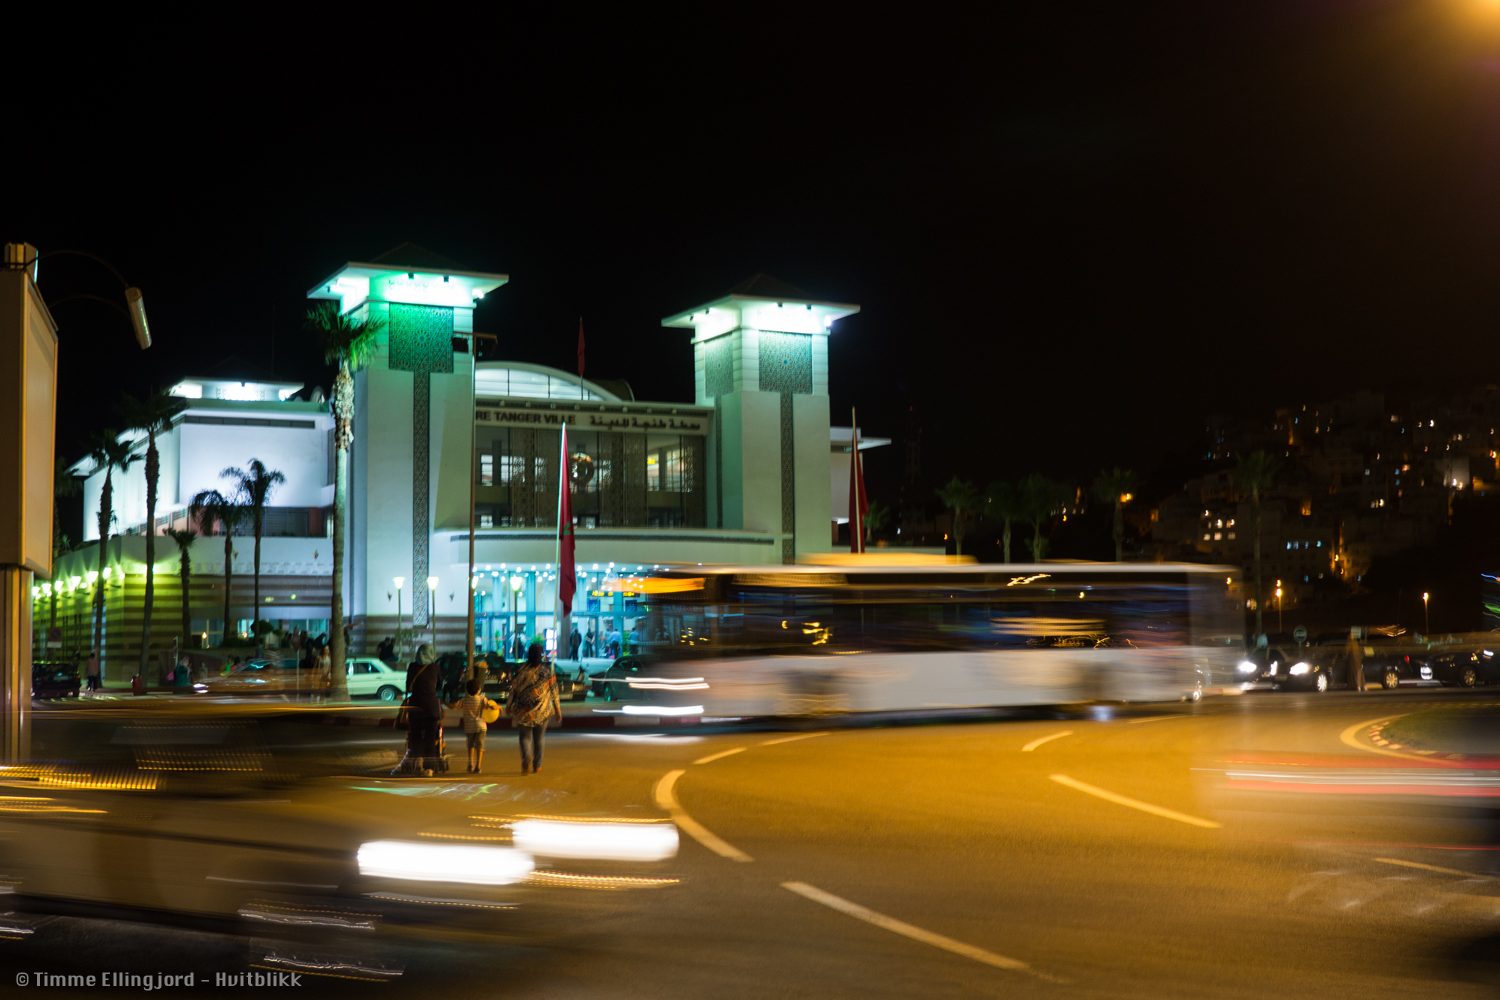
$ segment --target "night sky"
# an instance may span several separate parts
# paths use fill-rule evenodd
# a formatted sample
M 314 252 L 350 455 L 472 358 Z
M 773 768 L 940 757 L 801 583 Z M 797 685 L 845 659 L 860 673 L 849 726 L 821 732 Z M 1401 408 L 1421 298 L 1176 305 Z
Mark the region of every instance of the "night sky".
M 863 312 L 837 326 L 831 345 L 834 422 L 857 404 L 866 433 L 901 438 L 911 406 L 924 426 L 923 473 L 934 484 L 956 472 L 979 483 L 1039 471 L 1086 483 L 1103 464 L 1155 468 L 1193 450 L 1207 412 L 1254 414 L 1360 387 L 1435 387 L 1500 381 L 1495 336 L 1500 205 L 1500 3 L 1335 3 L 987 6 L 937 15 L 924 6 L 810 14 L 808 8 L 722 8 L 711 21 L 642 12 L 605 23 L 578 12 L 551 24 L 419 7 L 300 23 L 295 44 L 277 27 L 227 22 L 139 49 L 113 44 L 11 77 L 40 80 L 10 116 L 4 211 L 4 239 L 100 253 L 143 290 L 157 344 L 143 355 L 123 319 L 97 303 L 61 304 L 60 452 L 77 458 L 90 432 L 114 422 L 114 399 L 240 358 L 274 374 L 328 386 L 329 376 L 300 328 L 307 289 L 339 267 L 409 241 L 513 281 L 478 310 L 476 328 L 500 336 L 499 356 L 572 368 L 578 318 L 587 326 L 589 375 L 628 379 L 641 399 L 691 400 L 693 363 L 686 332 L 661 330 L 659 318 L 708 300 L 759 270 Z M 119 293 L 110 274 L 78 259 L 43 262 L 43 294 Z M 903 459 L 895 447 L 870 457 L 873 499 L 893 503 Z

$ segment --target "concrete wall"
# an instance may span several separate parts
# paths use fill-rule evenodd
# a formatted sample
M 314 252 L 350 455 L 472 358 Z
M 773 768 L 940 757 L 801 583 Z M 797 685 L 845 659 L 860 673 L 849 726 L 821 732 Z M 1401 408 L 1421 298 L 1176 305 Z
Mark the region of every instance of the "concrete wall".
M 831 472 L 829 442 L 829 400 L 827 396 L 814 394 L 793 396 L 795 477 L 796 485 L 796 554 L 827 552 L 832 548 L 830 524 L 832 516 L 831 492 L 824 486 L 830 482 Z M 813 338 L 816 343 L 826 338 Z

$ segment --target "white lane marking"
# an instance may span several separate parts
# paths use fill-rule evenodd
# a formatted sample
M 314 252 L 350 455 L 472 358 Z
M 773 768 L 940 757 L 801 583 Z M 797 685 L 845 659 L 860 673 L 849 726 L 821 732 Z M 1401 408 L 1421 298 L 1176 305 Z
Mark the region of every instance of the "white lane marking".
M 1178 714 L 1166 715 L 1127 720 L 1127 724 L 1140 724 L 1184 718 L 1188 718 L 1192 716 Z
M 701 844 L 721 856 L 740 862 L 752 862 L 753 858 L 721 839 L 701 825 L 684 811 L 675 797 L 673 787 L 686 770 L 677 769 L 669 772 L 660 779 L 655 788 L 655 799 L 660 808 L 670 813 L 675 823 Z
M 762 742 L 759 746 L 767 746 L 823 736 L 830 735 L 830 732 L 818 732 L 816 733 L 804 734 L 780 738 Z
M 1022 752 L 1028 752 L 1036 750 L 1038 747 L 1052 740 L 1072 735 L 1072 731 L 1063 731 L 1036 739 L 1028 743 L 1021 748 Z
M 694 761 L 693 764 L 705 764 L 744 751 L 747 747 L 736 747 L 703 757 Z
M 1154 805 L 1108 791 L 1061 774 L 1054 774 L 1049 777 L 1058 783 L 1114 803 L 1180 822 L 1204 828 L 1215 829 L 1221 828 L 1221 824 L 1210 820 L 1204 819 Z
M 1484 876 L 1459 870 L 1402 860 L 1386 858 L 1373 858 L 1378 862 L 1418 869 L 1472 878 L 1488 878 Z
M 915 926 L 877 912 L 805 883 L 793 881 L 782 883 L 783 887 L 806 898 L 876 926 L 994 967 L 1027 973 L 1052 982 L 1064 981 L 1033 969 L 1027 963 L 991 952 Z

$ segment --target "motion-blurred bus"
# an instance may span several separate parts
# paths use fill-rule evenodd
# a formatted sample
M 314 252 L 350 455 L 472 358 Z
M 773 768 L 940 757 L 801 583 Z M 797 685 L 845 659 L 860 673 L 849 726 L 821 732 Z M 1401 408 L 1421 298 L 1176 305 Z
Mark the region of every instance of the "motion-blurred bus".
M 626 710 L 651 715 L 648 705 L 662 705 L 665 714 L 729 717 L 1042 705 L 1089 701 L 1159 701 L 1196 698 L 1211 687 L 1231 683 L 1244 648 L 1243 597 L 1235 568 L 1180 564 L 1125 564 L 883 565 L 874 554 L 831 565 L 690 567 L 620 584 L 634 589 L 645 609 L 636 631 L 641 656 L 611 672 L 623 687 L 614 697 L 648 702 Z

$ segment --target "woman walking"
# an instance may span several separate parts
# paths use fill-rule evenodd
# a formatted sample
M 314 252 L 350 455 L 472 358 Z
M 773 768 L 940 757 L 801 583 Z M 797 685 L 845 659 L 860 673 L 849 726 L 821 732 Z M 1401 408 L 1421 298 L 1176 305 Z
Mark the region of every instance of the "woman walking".
M 519 735 L 522 763 L 522 774 L 539 772 L 542 759 L 545 729 L 549 720 L 555 716 L 560 718 L 561 711 L 555 676 L 550 665 L 543 662 L 543 650 L 541 644 L 534 644 L 528 648 L 526 662 L 515 671 L 510 683 L 508 703 L 509 712 Z

